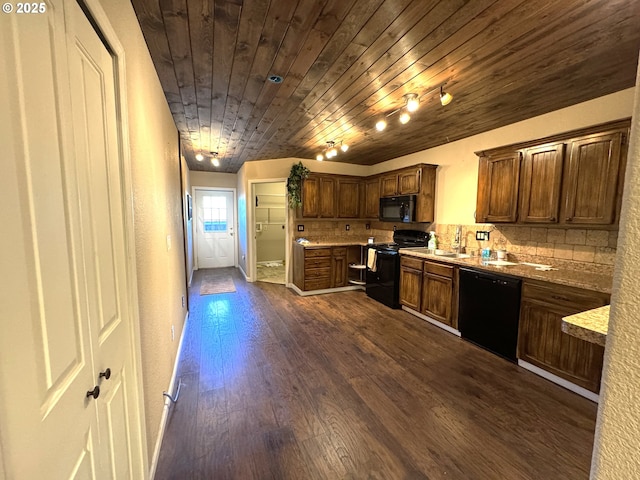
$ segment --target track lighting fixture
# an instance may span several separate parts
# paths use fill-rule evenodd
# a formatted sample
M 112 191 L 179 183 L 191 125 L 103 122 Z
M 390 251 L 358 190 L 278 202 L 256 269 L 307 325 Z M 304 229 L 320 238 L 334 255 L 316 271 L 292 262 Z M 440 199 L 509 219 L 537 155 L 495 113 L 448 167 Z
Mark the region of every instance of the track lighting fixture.
M 337 142 L 333 141 L 327 141 L 325 150 L 323 153 L 319 153 L 316 157 L 316 160 L 321 161 L 325 158 L 329 159 L 334 157 L 338 155 L 338 151 L 336 147 Z M 340 144 L 340 149 L 343 153 L 347 151 L 349 147 L 348 145 L 341 141 Z
M 204 157 L 201 153 L 199 153 L 195 155 L 196 160 L 200 162 L 201 161 L 205 158 Z
M 440 88 L 440 99 L 442 106 L 446 106 L 447 105 L 453 100 L 453 96 L 449 93 L 444 91 L 443 88 L 443 84 Z
M 446 106 L 452 101 L 453 97 L 450 93 L 443 90 L 444 84 L 441 85 L 421 95 L 416 93 L 408 93 L 403 96 L 404 101 L 404 105 L 386 114 L 384 118 L 377 121 L 375 126 L 377 131 L 382 132 L 387 126 L 386 118 L 398 113 L 399 113 L 399 121 L 401 124 L 405 124 L 409 122 L 411 118 L 410 113 L 417 111 L 420 105 L 420 99 L 430 94 L 439 90 L 441 105 Z
M 218 156 L 218 152 L 211 152 L 212 156 L 211 162 L 214 167 L 219 167 L 220 164 Z
M 411 93 L 404 95 L 404 97 L 406 101 L 406 110 L 409 112 L 413 112 L 417 110 L 419 108 L 420 102 L 418 95 L 414 93 Z

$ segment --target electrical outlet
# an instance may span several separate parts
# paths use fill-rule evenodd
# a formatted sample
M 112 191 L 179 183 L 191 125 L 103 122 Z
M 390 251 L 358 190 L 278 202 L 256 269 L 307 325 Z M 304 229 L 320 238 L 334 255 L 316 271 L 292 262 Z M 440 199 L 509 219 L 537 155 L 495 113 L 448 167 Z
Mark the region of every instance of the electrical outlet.
M 173 342 L 175 339 L 175 330 L 174 325 L 171 325 L 171 341 Z
M 303 232 L 304 230 L 304 225 L 302 224 L 298 224 L 297 227 L 297 231 L 299 232 Z
M 365 223 L 365 228 L 366 230 L 370 230 L 371 228 L 371 226 L 368 222 L 366 225 Z
M 393 227 L 393 231 L 395 232 L 397 228 L 395 224 Z
M 182 306 L 184 309 L 185 305 L 185 297 L 183 294 L 181 297 Z
M 489 239 L 490 232 L 488 231 L 476 231 L 476 240 L 481 241 L 488 241 Z
M 345 230 L 348 231 L 350 230 L 350 225 L 348 224 L 345 225 Z

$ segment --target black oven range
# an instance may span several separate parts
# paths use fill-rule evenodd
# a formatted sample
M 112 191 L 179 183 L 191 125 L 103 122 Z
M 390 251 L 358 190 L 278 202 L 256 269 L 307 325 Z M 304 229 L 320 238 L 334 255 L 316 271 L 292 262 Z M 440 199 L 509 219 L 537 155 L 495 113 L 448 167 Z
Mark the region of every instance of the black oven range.
M 400 267 L 400 256 L 398 252 L 399 248 L 416 247 L 422 247 L 426 246 L 428 234 L 422 231 L 414 230 L 396 230 L 394 234 L 392 243 L 376 244 L 370 246 L 367 257 L 366 287 L 366 295 L 392 308 L 400 308 L 399 295 Z

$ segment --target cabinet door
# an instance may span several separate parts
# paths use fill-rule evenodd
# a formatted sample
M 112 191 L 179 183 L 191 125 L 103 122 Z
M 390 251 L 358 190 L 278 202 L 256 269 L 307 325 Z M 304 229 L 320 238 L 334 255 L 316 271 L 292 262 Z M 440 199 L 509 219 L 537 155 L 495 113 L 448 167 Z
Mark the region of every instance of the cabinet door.
M 337 183 L 338 198 L 337 205 L 337 214 L 338 218 L 359 218 L 360 195 L 361 181 L 358 179 L 354 179 L 338 178 Z
M 414 194 L 418 194 L 420 190 L 421 169 L 419 168 L 407 171 L 399 172 L 397 181 L 398 185 L 398 194 L 403 195 Z
M 610 224 L 614 222 L 619 171 L 621 160 L 621 150 L 623 135 L 620 131 L 608 134 L 588 136 L 571 141 L 570 152 L 564 187 L 566 197 L 563 218 L 564 223 L 587 224 Z
M 424 261 L 424 269 L 421 304 L 423 313 L 428 316 L 449 326 L 453 326 L 454 273 L 454 267 L 437 263 Z
M 332 257 L 332 273 L 331 288 L 342 287 L 347 286 L 347 267 L 346 248 L 341 248 L 337 249 L 334 249 L 334 253 Z
M 422 281 L 423 271 L 405 267 L 401 267 L 400 274 L 400 303 L 416 311 L 420 311 L 421 301 Z
M 515 222 L 517 218 L 517 205 L 521 156 L 521 152 L 508 152 L 498 155 L 486 157 L 480 157 L 479 168 L 476 221 L 493 223 L 506 222 Z
M 593 392 L 599 392 L 602 367 L 604 348 L 598 345 L 585 341 L 562 332 L 561 327 L 562 317 L 576 313 L 576 310 L 535 301 L 523 299 L 521 306 L 521 312 L 519 328 L 518 353 L 519 358 Z
M 319 213 L 320 178 L 311 175 L 305 179 L 304 179 L 302 187 L 302 216 L 305 217 L 314 218 L 318 217 Z
M 364 214 L 364 218 L 378 218 L 379 216 L 380 183 L 380 179 L 378 178 L 366 180 L 364 186 L 365 190 L 364 197 L 365 197 Z
M 334 178 L 320 177 L 319 186 L 319 216 L 322 218 L 334 218 L 336 215 L 335 201 L 336 183 Z
M 522 165 L 520 199 L 520 221 L 528 223 L 558 223 L 559 216 L 560 196 L 565 144 L 558 143 L 526 149 Z
M 385 175 L 380 178 L 380 196 L 385 197 L 397 195 L 398 189 L 398 175 L 394 173 L 394 174 Z

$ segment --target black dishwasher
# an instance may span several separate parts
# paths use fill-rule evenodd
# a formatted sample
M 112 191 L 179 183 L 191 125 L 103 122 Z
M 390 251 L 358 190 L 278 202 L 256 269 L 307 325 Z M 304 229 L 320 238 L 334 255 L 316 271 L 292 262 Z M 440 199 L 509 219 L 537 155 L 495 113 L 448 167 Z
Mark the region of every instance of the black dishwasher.
M 518 330 L 521 289 L 521 280 L 517 278 L 461 268 L 459 272 L 459 329 L 462 337 L 492 352 L 512 361 L 516 362 L 516 353 Z

